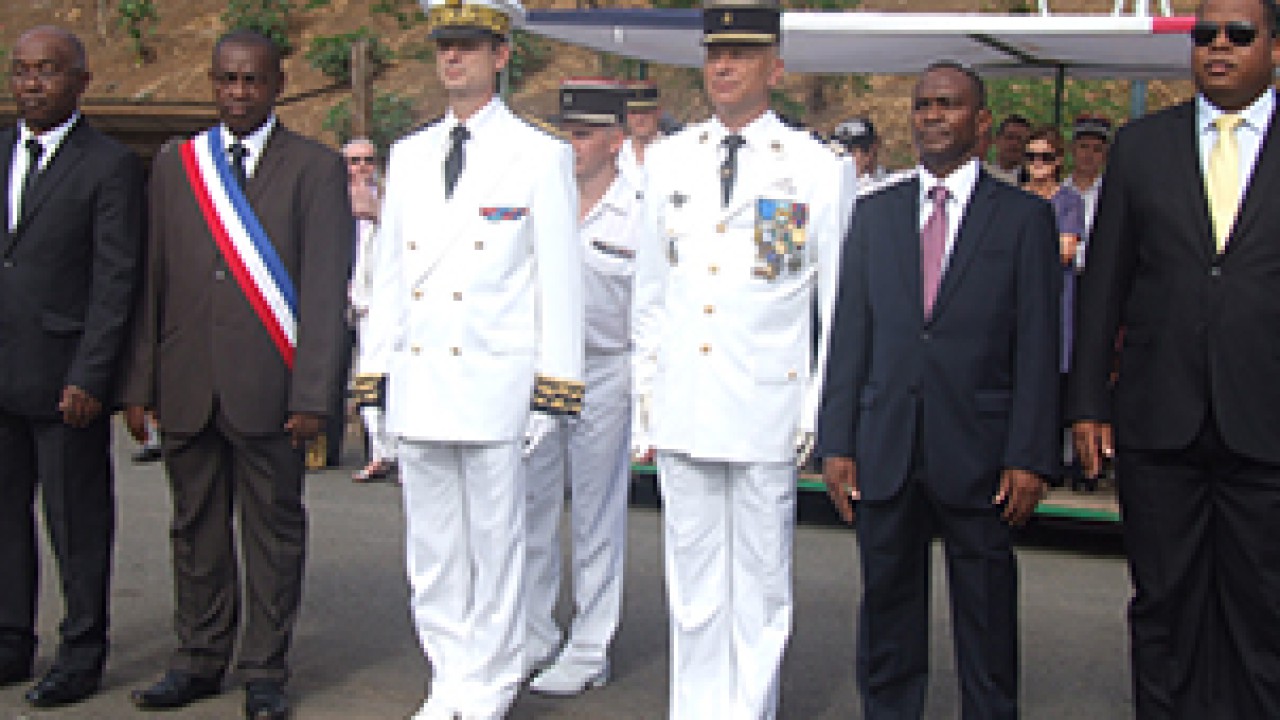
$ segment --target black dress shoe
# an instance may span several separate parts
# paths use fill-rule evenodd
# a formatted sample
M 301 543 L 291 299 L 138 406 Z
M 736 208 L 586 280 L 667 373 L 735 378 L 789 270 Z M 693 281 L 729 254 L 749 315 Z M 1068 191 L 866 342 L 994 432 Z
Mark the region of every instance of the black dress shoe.
M 155 462 L 162 459 L 162 453 L 159 447 L 144 447 L 132 454 L 132 463 L 141 464 Z
M 245 715 L 247 720 L 284 720 L 288 718 L 290 709 L 288 700 L 280 683 L 269 681 L 251 681 L 246 684 Z
M 100 673 L 96 671 L 73 671 L 54 667 L 23 696 L 29 704 L 38 708 L 55 708 L 78 702 L 96 693 L 100 684 Z
M 222 680 L 218 677 L 203 677 L 179 670 L 170 670 L 155 684 L 143 690 L 136 690 L 131 693 L 131 699 L 139 709 L 148 710 L 176 709 L 184 707 L 194 702 L 219 694 Z

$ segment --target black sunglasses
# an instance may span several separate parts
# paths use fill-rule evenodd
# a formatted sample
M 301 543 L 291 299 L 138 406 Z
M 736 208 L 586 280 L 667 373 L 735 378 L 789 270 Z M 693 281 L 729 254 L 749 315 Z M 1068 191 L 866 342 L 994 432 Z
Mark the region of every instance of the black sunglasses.
M 376 158 L 369 156 L 352 156 L 347 158 L 347 163 L 352 165 L 361 164 L 368 164 L 372 165 L 376 163 Z
M 1197 20 L 1193 26 L 1189 36 L 1196 47 L 1206 47 L 1212 44 L 1217 38 L 1220 32 L 1224 32 L 1228 41 L 1236 47 L 1246 47 L 1254 43 L 1259 33 L 1257 26 L 1250 22 L 1244 21 L 1230 21 L 1222 23 L 1201 20 Z
M 1056 161 L 1058 157 L 1056 153 L 1052 152 L 1026 152 L 1025 157 L 1028 162 L 1042 161 L 1048 163 Z

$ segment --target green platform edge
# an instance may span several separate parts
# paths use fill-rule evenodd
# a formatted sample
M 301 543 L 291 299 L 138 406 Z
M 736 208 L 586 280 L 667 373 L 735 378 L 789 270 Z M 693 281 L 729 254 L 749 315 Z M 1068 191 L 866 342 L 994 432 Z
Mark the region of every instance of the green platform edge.
M 1120 523 L 1121 519 L 1117 511 L 1086 508 L 1080 508 L 1049 502 L 1043 502 L 1036 508 L 1036 514 L 1043 517 L 1093 522 Z M 821 492 L 826 490 L 821 480 L 809 479 L 813 476 L 803 476 L 797 485 L 800 490 Z M 652 465 L 632 464 L 632 474 L 643 476 L 651 476 L 656 474 L 656 468 Z

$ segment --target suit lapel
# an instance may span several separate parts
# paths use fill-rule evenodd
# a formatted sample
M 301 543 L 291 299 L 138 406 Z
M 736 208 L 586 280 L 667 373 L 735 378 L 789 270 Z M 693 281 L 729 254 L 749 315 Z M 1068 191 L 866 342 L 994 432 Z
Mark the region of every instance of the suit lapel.
M 10 211 L 9 207 L 10 175 L 13 155 L 18 135 L 17 130 L 12 127 L 0 131 L 0 219 L 4 220 L 0 228 L 0 237 L 6 238 L 6 246 L 9 232 L 10 219 L 9 215 Z
M 1195 101 L 1189 101 L 1176 108 L 1173 122 L 1168 124 L 1169 136 L 1163 144 L 1170 156 L 1170 177 L 1179 179 L 1172 182 L 1180 186 L 1183 194 L 1183 204 L 1188 208 L 1194 225 L 1189 236 L 1196 245 L 1200 254 L 1207 258 L 1216 252 L 1215 242 L 1209 212 L 1207 194 L 1205 188 L 1198 139 L 1200 130 L 1196 126 Z
M 283 163 L 285 158 L 288 154 L 288 148 L 291 138 L 287 137 L 289 132 L 278 120 L 276 126 L 271 132 L 263 148 L 262 156 L 254 169 L 253 176 L 248 179 L 245 195 L 250 201 L 251 206 L 262 200 L 272 186 L 272 177 Z
M 918 223 L 920 185 L 918 177 L 905 182 L 892 194 L 895 205 L 889 215 L 894 225 L 885 237 L 899 239 L 894 242 L 900 272 L 909 297 L 917 317 L 923 317 L 923 298 L 921 268 L 920 232 Z
M 992 197 L 996 190 L 994 183 L 999 182 L 987 176 L 986 172 L 980 170 L 973 196 L 966 207 L 948 263 L 941 279 L 931 318 L 931 322 L 942 314 L 951 295 L 953 295 L 987 234 L 986 230 L 994 214 L 995 204 Z
M 1279 190 L 1275 188 L 1277 172 L 1280 168 L 1280 151 L 1276 147 L 1277 143 L 1273 141 L 1280 112 L 1280 103 L 1278 103 L 1267 129 L 1248 185 L 1244 190 L 1239 212 L 1224 252 L 1231 252 L 1240 242 L 1247 242 L 1249 228 L 1263 210 L 1272 205 Z
M 4 249 L 3 255 L 9 255 L 20 238 L 33 215 L 50 196 L 54 190 L 82 159 L 84 150 L 82 146 L 87 130 L 80 119 L 70 130 L 44 169 L 37 176 L 29 191 L 29 195 L 22 200 L 21 214 L 16 227 Z

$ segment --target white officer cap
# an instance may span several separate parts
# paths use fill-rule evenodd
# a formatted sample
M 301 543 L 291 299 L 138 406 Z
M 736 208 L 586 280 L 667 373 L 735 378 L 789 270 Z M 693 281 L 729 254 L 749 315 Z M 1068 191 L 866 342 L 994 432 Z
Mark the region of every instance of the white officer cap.
M 433 40 L 495 37 L 504 40 L 508 39 L 513 28 L 522 25 L 526 12 L 519 0 L 419 0 L 427 13 L 430 36 Z

